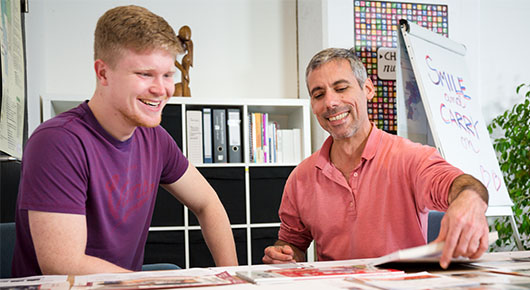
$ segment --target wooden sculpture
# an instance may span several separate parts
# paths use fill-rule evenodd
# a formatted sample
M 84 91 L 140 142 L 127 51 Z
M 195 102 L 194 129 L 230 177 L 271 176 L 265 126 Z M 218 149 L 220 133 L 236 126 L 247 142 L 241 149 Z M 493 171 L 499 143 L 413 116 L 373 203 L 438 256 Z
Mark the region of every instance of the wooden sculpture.
M 178 60 L 175 61 L 175 65 L 181 72 L 181 82 L 175 84 L 175 91 L 173 96 L 178 96 L 191 97 L 191 91 L 189 87 L 190 79 L 189 75 L 189 71 L 190 67 L 193 67 L 193 43 L 191 39 L 191 29 L 185 25 L 179 29 L 178 37 L 181 41 L 185 52 L 180 64 Z

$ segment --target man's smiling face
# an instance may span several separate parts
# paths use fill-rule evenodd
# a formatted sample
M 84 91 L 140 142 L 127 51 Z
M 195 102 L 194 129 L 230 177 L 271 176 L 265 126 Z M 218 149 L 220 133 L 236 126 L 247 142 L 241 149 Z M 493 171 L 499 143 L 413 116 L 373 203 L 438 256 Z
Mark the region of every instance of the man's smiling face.
M 370 79 L 366 80 L 361 88 L 352 71 L 349 61 L 345 59 L 334 59 L 311 71 L 308 76 L 307 80 L 311 101 L 312 110 L 323 129 L 327 131 L 335 139 L 343 139 L 353 137 L 363 126 L 370 126 L 367 111 L 367 101 L 373 97 L 374 93 L 374 89 Z
M 142 53 L 138 53 L 128 49 L 124 49 L 120 54 L 120 58 L 114 67 L 107 69 L 107 86 L 111 93 L 108 99 L 109 105 L 113 107 L 118 122 L 123 122 L 124 127 L 135 127 L 139 126 L 148 127 L 154 127 L 160 124 L 162 110 L 174 91 L 174 83 L 173 76 L 175 72 L 174 62 L 175 58 L 172 54 L 164 50 L 156 50 Z

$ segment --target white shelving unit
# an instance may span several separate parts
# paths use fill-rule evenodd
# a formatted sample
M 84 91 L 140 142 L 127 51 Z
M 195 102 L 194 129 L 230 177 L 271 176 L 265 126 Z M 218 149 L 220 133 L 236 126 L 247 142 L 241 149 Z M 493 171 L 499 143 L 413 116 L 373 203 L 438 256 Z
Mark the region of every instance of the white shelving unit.
M 242 133 L 243 163 L 225 163 L 193 164 L 200 170 L 204 168 L 242 168 L 244 172 L 245 204 L 245 213 L 246 221 L 242 223 L 235 223 L 231 225 L 232 229 L 246 229 L 246 242 L 247 264 L 252 265 L 252 229 L 279 228 L 280 222 L 266 223 L 253 223 L 251 217 L 252 213 L 251 202 L 253 195 L 251 191 L 251 171 L 258 168 L 279 167 L 292 168 L 298 164 L 285 164 L 271 163 L 263 164 L 250 162 L 249 140 L 250 136 L 249 129 L 249 114 L 253 112 L 269 113 L 269 120 L 277 121 L 282 129 L 299 128 L 302 134 L 301 139 L 301 147 L 302 160 L 311 154 L 310 121 L 310 109 L 308 100 L 296 99 L 244 99 L 222 100 L 197 100 L 190 98 L 172 97 L 166 106 L 181 106 L 181 120 L 175 120 L 181 122 L 182 138 L 182 152 L 187 153 L 186 142 L 186 111 L 190 109 L 198 109 L 203 107 L 218 108 L 240 108 L 243 128 Z M 42 103 L 43 121 L 80 104 L 85 99 L 81 97 L 68 98 L 62 97 L 44 97 Z M 188 208 L 184 207 L 184 224 L 172 226 L 153 226 L 149 228 L 151 232 L 169 231 L 184 232 L 185 264 L 186 269 L 190 267 L 190 232 L 201 230 L 199 225 L 190 225 Z M 313 262 L 314 258 L 312 247 L 308 251 L 308 260 Z M 277 215 L 277 207 L 273 214 Z

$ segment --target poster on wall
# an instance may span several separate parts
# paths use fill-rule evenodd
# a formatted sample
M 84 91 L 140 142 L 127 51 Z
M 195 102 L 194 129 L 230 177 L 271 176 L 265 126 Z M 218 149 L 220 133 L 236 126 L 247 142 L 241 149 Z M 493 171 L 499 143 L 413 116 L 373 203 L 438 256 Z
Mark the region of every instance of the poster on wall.
M 1 88 L 0 127 L 0 151 L 20 159 L 22 157 L 24 117 L 25 83 L 24 53 L 22 37 L 21 14 L 21 10 L 20 1 L 14 0 L 1 0 L 0 15 L 0 36 L 1 58 L 1 77 L 2 75 Z
M 374 98 L 368 104 L 368 114 L 371 121 L 375 123 L 377 127 L 393 134 L 397 134 L 396 85 L 396 50 L 398 39 L 399 19 L 405 19 L 444 36 L 448 36 L 448 5 L 382 1 L 364 1 L 354 0 L 354 39 L 356 53 L 366 67 L 368 75 L 373 81 L 376 91 Z

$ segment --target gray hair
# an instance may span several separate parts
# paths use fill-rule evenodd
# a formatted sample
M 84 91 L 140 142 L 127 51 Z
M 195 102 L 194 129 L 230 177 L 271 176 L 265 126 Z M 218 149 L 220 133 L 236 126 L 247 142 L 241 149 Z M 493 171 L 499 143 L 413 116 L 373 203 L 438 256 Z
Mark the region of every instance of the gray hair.
M 365 68 L 362 62 L 356 55 L 353 48 L 352 49 L 336 48 L 328 48 L 321 51 L 314 56 L 309 63 L 306 69 L 306 85 L 309 73 L 318 68 L 324 64 L 336 59 L 344 59 L 349 61 L 353 73 L 361 88 L 363 87 L 363 85 L 367 78 L 367 73 Z

